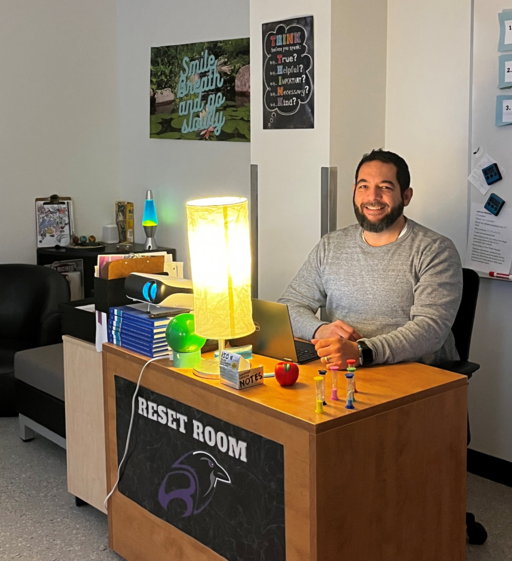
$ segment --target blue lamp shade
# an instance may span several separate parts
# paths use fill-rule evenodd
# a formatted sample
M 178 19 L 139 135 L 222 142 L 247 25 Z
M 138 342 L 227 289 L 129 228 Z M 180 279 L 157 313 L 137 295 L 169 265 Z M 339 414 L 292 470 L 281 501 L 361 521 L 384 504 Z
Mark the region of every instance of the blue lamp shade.
M 158 222 L 156 210 L 153 198 L 148 198 L 145 200 L 145 204 L 142 223 L 143 226 L 157 226 Z

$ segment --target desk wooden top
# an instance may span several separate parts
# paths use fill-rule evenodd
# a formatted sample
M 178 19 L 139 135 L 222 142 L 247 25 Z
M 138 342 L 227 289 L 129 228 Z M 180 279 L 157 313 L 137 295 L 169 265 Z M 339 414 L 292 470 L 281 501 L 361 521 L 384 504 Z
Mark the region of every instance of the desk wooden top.
M 312 378 L 325 366 L 319 361 L 299 366 L 299 380 L 292 387 L 281 387 L 274 378 L 265 378 L 264 384 L 241 390 L 232 389 L 219 381 L 200 378 L 194 375 L 192 369 L 182 369 L 174 368 L 171 360 L 163 359 L 152 363 L 146 368 L 141 385 L 147 388 L 144 377 L 151 371 L 162 373 L 169 378 L 169 389 L 173 388 L 170 380 L 179 380 L 194 387 L 210 386 L 209 390 L 216 396 L 238 403 L 243 408 L 258 411 L 298 426 L 311 433 L 318 434 L 419 400 L 428 398 L 456 388 L 467 386 L 467 377 L 418 363 L 405 363 L 358 368 L 356 374 L 357 393 L 354 411 L 345 409 L 345 394 L 346 382 L 342 371 L 339 375 L 338 392 L 342 400 L 337 402 L 330 400 L 331 377 L 329 372 L 326 376 L 326 404 L 323 414 L 315 414 L 315 383 Z M 124 358 L 141 368 L 149 358 L 114 345 L 106 343 L 104 347 L 105 354 Z M 277 360 L 257 355 L 251 360 L 253 366 L 264 365 L 264 372 L 273 372 Z M 211 358 L 214 353 L 206 353 L 203 357 Z M 122 376 L 124 372 L 114 373 Z

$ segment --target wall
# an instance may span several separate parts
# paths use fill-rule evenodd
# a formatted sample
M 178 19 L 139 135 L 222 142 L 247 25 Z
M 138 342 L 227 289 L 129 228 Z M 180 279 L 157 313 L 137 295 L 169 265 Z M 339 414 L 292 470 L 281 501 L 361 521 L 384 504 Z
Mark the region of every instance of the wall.
M 330 165 L 338 168 L 338 228 L 355 223 L 352 201 L 352 186 L 354 182 L 354 172 L 361 157 L 372 149 L 382 147 L 385 141 L 386 77 L 386 36 L 387 3 L 380 0 L 332 0 L 331 32 L 331 52 Z
M 101 236 L 101 225 L 113 221 L 112 204 L 118 197 L 134 200 L 139 223 L 145 189 L 152 188 L 162 213 L 157 238 L 161 244 L 177 247 L 179 258 L 187 261 L 184 202 L 190 198 L 217 193 L 249 194 L 249 161 L 260 165 L 260 297 L 277 299 L 319 237 L 320 166 L 341 165 L 334 160 L 339 137 L 329 124 L 328 106 L 338 127 L 335 104 L 331 103 L 330 3 L 286 0 L 278 6 L 265 0 L 252 0 L 250 10 L 252 22 L 249 30 L 249 0 L 209 1 L 117 0 L 117 13 L 114 0 L 45 0 L 3 0 L 0 22 L 0 191 L 3 197 L 0 213 L 0 262 L 35 262 L 34 199 L 54 192 L 74 198 L 77 231 Z M 250 145 L 150 140 L 148 131 L 150 46 L 253 35 L 260 38 L 262 22 L 275 20 L 292 14 L 315 14 L 316 37 L 316 127 L 309 131 L 262 131 L 260 102 L 253 102 L 253 141 Z M 407 215 L 453 238 L 461 254 L 465 253 L 470 73 L 470 2 L 466 0 L 421 2 L 417 0 L 388 0 L 386 119 L 385 146 L 404 155 L 411 165 L 415 195 Z M 483 365 L 469 385 L 473 449 L 512 461 L 511 422 L 512 383 L 509 375 L 512 353 L 509 343 L 510 285 L 482 280 L 471 357 Z M 377 65 L 350 84 L 346 94 L 353 97 L 366 92 L 378 104 L 382 102 L 382 76 Z M 357 155 L 366 149 L 365 140 L 354 139 L 347 162 L 340 171 L 340 192 L 350 181 Z M 351 35 L 347 25 L 346 34 L 333 39 L 333 51 L 355 45 L 369 55 L 365 33 Z M 261 96 L 261 45 L 252 41 L 252 92 Z M 373 122 L 371 113 L 362 113 L 357 120 L 375 135 L 368 148 L 379 142 L 383 122 Z M 340 225 L 352 220 L 346 203 L 340 203 Z M 371 20 L 372 37 L 384 33 L 376 18 Z M 334 1 L 332 13 L 334 22 L 340 4 Z M 141 227 L 137 224 L 137 241 L 144 241 Z M 343 118 L 354 119 L 355 115 L 345 112 Z M 119 105 L 117 95 L 117 71 L 119 75 Z
M 414 197 L 406 215 L 450 237 L 463 258 L 466 250 L 468 188 L 471 70 L 471 3 L 467 0 L 421 2 L 417 0 L 388 0 L 388 47 L 386 125 L 386 147 L 404 156 L 411 168 Z M 481 364 L 481 368 L 473 377 L 469 386 L 469 405 L 472 437 L 471 448 L 512 462 L 512 442 L 510 438 L 512 390 L 510 367 L 512 363 L 512 349 L 510 345 L 510 318 L 512 314 L 510 287 L 504 282 L 482 279 L 475 322 L 470 359 Z M 476 0 L 477 17 L 491 18 L 497 22 L 497 14 L 503 7 L 499 1 Z M 493 47 L 492 71 L 497 72 L 497 53 Z M 489 40 L 497 45 L 497 35 Z M 494 105 L 494 91 L 491 101 Z
M 2 0 L 0 23 L 0 128 L 0 190 L 2 201 L 0 212 L 0 262 L 36 262 L 34 199 L 54 193 L 73 197 L 76 227 L 79 233 L 101 236 L 101 225 L 113 220 L 113 202 L 119 195 L 119 182 L 115 4 L 114 0 L 47 0 L 43 2 L 36 0 Z
M 251 163 L 258 165 L 259 179 L 259 298 L 273 300 L 279 298 L 314 246 L 320 238 L 320 217 L 321 167 L 329 165 L 330 50 L 330 0 L 282 0 L 278 3 L 268 0 L 251 0 L 251 89 L 253 96 L 251 107 L 252 136 L 251 149 Z M 290 130 L 263 130 L 262 118 L 262 24 L 292 17 L 314 15 L 315 77 L 315 129 Z
M 419 0 L 388 0 L 388 51 L 386 109 L 386 147 L 401 154 L 410 165 L 414 195 L 411 205 L 407 210 L 407 215 L 451 238 L 463 256 L 466 248 L 466 217 L 468 153 L 471 9 L 470 0 L 433 0 L 426 2 Z
M 512 462 L 512 440 L 509 435 L 512 424 L 512 378 L 510 374 L 512 359 L 512 348 L 510 344 L 510 319 L 512 315 L 512 286 L 506 282 L 482 278 L 472 348 L 474 360 L 483 366 L 472 378 L 470 388 L 470 406 L 472 437 L 471 448 Z M 485 198 L 474 188 L 470 186 L 470 200 L 483 204 L 491 192 L 495 192 L 510 202 L 510 169 L 511 127 L 495 127 L 495 107 L 497 95 L 510 93 L 510 90 L 498 91 L 498 54 L 496 46 L 499 36 L 498 13 L 510 6 L 499 0 L 474 0 L 474 35 L 472 137 L 471 153 L 480 147 L 480 153 L 472 159 L 471 165 L 475 165 L 483 153 L 488 153 L 497 160 L 504 175 L 504 180 L 492 187 Z
M 118 63 L 120 98 L 120 118 L 121 186 L 123 197 L 135 203 L 136 241 L 143 242 L 145 238 L 141 225 L 145 189 L 152 189 L 159 217 L 156 239 L 159 245 L 177 248 L 178 261 L 186 262 L 185 276 L 189 276 L 185 201 L 205 196 L 230 195 L 248 196 L 250 184 L 250 144 L 244 143 L 166 140 L 149 139 L 149 93 L 150 47 L 249 36 L 249 0 L 172 0 L 118 0 Z

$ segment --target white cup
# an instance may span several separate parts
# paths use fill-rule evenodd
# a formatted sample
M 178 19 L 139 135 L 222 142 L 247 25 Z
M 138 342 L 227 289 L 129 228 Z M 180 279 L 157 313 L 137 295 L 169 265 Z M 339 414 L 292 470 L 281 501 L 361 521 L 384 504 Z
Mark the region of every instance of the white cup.
M 102 241 L 107 244 L 118 243 L 119 240 L 118 229 L 116 224 L 103 225 L 103 234 Z

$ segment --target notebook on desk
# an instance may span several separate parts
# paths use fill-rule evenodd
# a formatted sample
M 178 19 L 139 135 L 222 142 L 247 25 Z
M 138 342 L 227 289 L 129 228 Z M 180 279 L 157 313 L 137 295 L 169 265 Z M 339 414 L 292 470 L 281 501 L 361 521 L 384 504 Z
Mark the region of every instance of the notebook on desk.
M 255 354 L 302 364 L 319 359 L 313 344 L 294 340 L 289 313 L 287 305 L 252 298 L 253 318 L 256 328 L 255 332 L 248 336 L 230 341 L 231 346 L 252 345 Z

